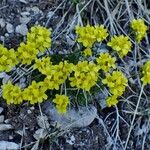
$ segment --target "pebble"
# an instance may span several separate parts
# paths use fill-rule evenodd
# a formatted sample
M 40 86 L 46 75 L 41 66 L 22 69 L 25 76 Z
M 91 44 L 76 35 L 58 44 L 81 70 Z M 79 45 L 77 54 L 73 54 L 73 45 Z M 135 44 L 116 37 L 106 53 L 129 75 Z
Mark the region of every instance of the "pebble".
M 28 24 L 30 22 L 31 18 L 32 17 L 28 17 L 24 16 L 25 17 L 20 17 L 20 23 L 23 24 Z
M 27 34 L 28 30 L 27 25 L 23 24 L 19 25 L 16 27 L 16 33 L 18 33 L 24 36 Z
M 4 141 L 0 141 L 0 149 L 3 150 L 18 150 L 19 149 L 19 145 L 13 142 Z
M 6 24 L 4 19 L 2 18 L 0 18 L 0 26 L 1 28 L 5 27 Z
M 4 115 L 0 115 L 0 123 L 3 123 L 4 121 Z
M 13 129 L 13 126 L 9 124 L 0 124 L 0 131 L 4 131 L 8 130 Z
M 13 33 L 14 32 L 14 28 L 12 24 L 8 23 L 7 22 L 6 29 L 8 33 Z
M 2 113 L 4 109 L 1 107 L 0 108 L 0 115 Z

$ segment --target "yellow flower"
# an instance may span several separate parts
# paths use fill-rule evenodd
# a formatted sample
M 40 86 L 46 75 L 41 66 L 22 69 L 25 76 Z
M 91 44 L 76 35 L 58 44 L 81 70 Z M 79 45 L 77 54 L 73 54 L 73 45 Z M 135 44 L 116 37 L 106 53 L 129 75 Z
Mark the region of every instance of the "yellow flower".
M 116 95 L 113 95 L 111 96 L 106 99 L 106 103 L 108 107 L 114 106 L 117 105 L 118 102 L 117 97 Z
M 78 42 L 83 44 L 83 46 L 88 47 L 89 47 L 89 48 L 93 46 L 93 45 L 96 40 L 96 38 L 94 34 L 94 27 L 89 25 L 88 25 L 84 27 L 77 26 L 76 29 L 76 33 L 78 36 L 77 40 Z
M 61 62 L 57 65 L 51 65 L 47 70 L 47 72 L 45 72 L 46 77 L 47 76 L 44 80 L 44 86 L 48 87 L 46 88 L 49 89 L 54 89 L 58 90 L 59 89 L 59 85 L 63 84 L 68 77 L 69 77 L 71 72 L 72 72 L 73 64 L 69 63 L 66 61 L 62 62 Z
M 30 32 L 27 33 L 27 43 L 30 42 L 28 43 L 33 43 L 35 44 L 37 49 L 42 52 L 44 52 L 44 50 L 50 48 L 51 46 L 51 31 L 50 31 L 46 28 L 39 25 L 37 26 L 32 27 Z
M 115 58 L 110 55 L 108 54 L 110 53 L 105 52 L 107 53 L 101 53 L 99 57 L 99 58 L 96 59 L 97 62 L 100 68 L 101 69 L 105 72 L 107 72 L 112 68 L 116 68 L 115 62 L 116 60 L 116 58 Z
M 148 61 L 144 64 L 142 73 L 143 75 L 142 79 L 141 79 L 145 85 L 148 84 L 150 84 L 150 60 Z
M 78 42 L 83 44 L 83 46 L 90 48 L 91 48 L 96 41 L 99 42 L 103 41 L 108 35 L 107 30 L 103 28 L 105 27 L 102 25 L 98 26 L 94 26 L 86 25 L 88 26 L 80 27 L 82 26 L 77 26 L 75 30 L 76 30 L 76 33 L 78 37 L 77 36 L 77 40 Z
M 34 69 L 38 69 L 42 74 L 47 75 L 48 75 L 52 65 L 52 63 L 50 59 L 52 58 L 48 57 L 44 57 L 40 60 L 41 59 L 35 59 Z
M 32 104 L 44 102 L 42 101 L 47 99 L 47 95 L 45 94 L 46 90 L 47 89 L 43 86 L 43 82 L 36 83 L 35 81 L 32 81 L 32 84 L 23 91 L 23 99 L 28 101 Z
M 30 65 L 32 62 L 32 61 L 36 59 L 36 55 L 38 54 L 38 49 L 37 51 L 36 47 L 34 43 L 30 43 L 28 42 L 27 44 L 23 43 L 22 42 L 18 48 L 18 53 L 17 51 L 18 57 L 21 61 L 22 64 L 26 64 Z
M 15 53 L 14 49 L 11 49 L 9 50 L 2 45 L 0 43 L 0 72 L 4 72 L 3 71 L 7 72 L 11 71 L 12 68 L 16 66 L 15 65 L 19 64 L 18 63 L 16 52 Z
M 109 88 L 111 93 L 116 96 L 121 96 L 125 90 L 125 88 L 127 85 L 127 80 L 123 73 L 120 71 L 113 71 L 113 73 L 111 74 L 107 74 L 105 79 L 102 80 L 102 83 L 107 85 Z
M 108 33 L 107 29 L 104 28 L 104 25 L 99 25 L 101 26 L 95 26 L 94 34 L 95 34 L 97 42 L 101 42 L 107 38 L 108 34 L 107 31 Z
M 121 35 L 119 36 L 114 36 L 111 40 L 107 45 L 109 46 L 116 51 L 117 51 L 120 57 L 123 57 L 127 55 L 127 53 L 131 51 L 131 46 L 132 46 L 131 42 L 130 42 L 128 37 Z
M 92 56 L 92 52 L 91 48 L 86 48 L 84 51 L 84 56 L 88 56 L 86 57 L 91 56 Z
M 148 26 L 145 25 L 144 20 L 140 19 L 133 19 L 131 23 L 131 28 L 135 31 L 136 37 L 137 42 L 139 43 L 146 35 L 147 29 L 148 31 Z
M 68 104 L 69 104 L 69 98 L 68 97 L 64 95 L 60 95 L 56 94 L 55 100 L 54 98 L 53 101 L 56 105 L 56 107 L 58 111 L 58 113 L 62 114 L 65 113 L 66 113 Z
M 75 86 L 79 89 L 82 89 L 88 91 L 92 88 L 91 87 L 95 85 L 98 79 L 98 75 L 99 67 L 95 64 L 93 62 L 83 61 L 79 61 L 77 65 L 73 67 L 74 75 L 74 76 L 69 78 L 70 82 L 71 81 L 70 85 L 73 87 Z
M 15 85 L 14 85 L 9 81 L 4 85 L 2 87 L 3 91 L 2 95 L 3 97 L 6 101 L 6 102 L 8 105 L 13 104 L 18 104 L 22 103 L 23 99 L 22 92 L 19 86 Z

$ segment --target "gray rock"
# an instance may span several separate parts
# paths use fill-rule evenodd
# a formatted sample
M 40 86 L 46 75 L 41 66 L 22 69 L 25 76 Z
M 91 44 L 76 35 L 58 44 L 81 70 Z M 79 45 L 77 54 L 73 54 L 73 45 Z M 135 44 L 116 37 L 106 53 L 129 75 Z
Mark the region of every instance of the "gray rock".
M 47 106 L 45 108 L 45 112 L 48 116 L 50 119 L 51 120 L 55 122 L 53 123 L 57 123 L 57 125 L 63 129 L 68 129 L 76 127 L 85 127 L 91 124 L 94 119 L 96 118 L 97 114 L 97 109 L 93 106 L 92 105 L 85 107 L 79 107 L 78 111 L 73 108 L 69 109 L 66 114 L 63 115 L 59 114 L 58 113 L 55 107 L 50 104 L 46 104 Z
M 9 124 L 0 124 L 0 131 L 4 131 L 8 130 L 13 129 L 13 126 Z
M 31 18 L 32 17 L 28 17 L 24 16 L 25 17 L 20 17 L 20 23 L 23 24 L 28 24 L 30 22 Z
M 0 123 L 3 123 L 4 121 L 4 115 L 0 115 Z
M 23 24 L 19 25 L 16 27 L 16 33 L 18 33 L 24 36 L 27 34 L 28 30 L 27 25 Z
M 4 19 L 2 18 L 0 18 L 0 27 L 3 28 L 4 28 L 6 24 Z
M 0 141 L 0 149 L 3 150 L 18 150 L 19 149 L 19 145 L 13 142 L 4 141 Z
M 0 115 L 2 113 L 4 109 L 1 107 L 0 108 Z
M 8 23 L 7 22 L 6 29 L 8 33 L 13 33 L 14 32 L 14 28 L 12 24 Z

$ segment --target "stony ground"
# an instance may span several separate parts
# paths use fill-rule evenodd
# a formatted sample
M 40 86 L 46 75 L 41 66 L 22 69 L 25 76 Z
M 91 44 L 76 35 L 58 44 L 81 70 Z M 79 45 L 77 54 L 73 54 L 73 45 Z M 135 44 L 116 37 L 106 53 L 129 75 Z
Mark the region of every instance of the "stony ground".
M 111 150 L 114 141 L 117 143 L 114 149 L 119 150 L 123 150 L 122 145 L 126 139 L 127 136 L 128 124 L 131 120 L 132 114 L 120 111 L 124 109 L 132 113 L 132 109 L 125 105 L 119 106 L 119 113 L 120 117 L 119 127 L 116 129 L 117 124 L 116 120 L 118 115 L 115 108 L 107 108 L 101 109 L 101 106 L 96 103 L 94 105 L 97 110 L 97 115 L 93 121 L 85 127 L 77 127 L 62 131 L 57 126 L 45 112 L 43 108 L 45 104 L 33 106 L 26 103 L 20 106 L 15 106 L 13 105 L 7 106 L 4 100 L 1 99 L 0 108 L 0 150 L 6 149 L 13 149 L 17 148 L 29 150 L 47 150 L 51 149 L 56 150 L 96 150 Z M 66 54 L 71 52 L 74 48 L 74 42 L 75 36 L 72 31 L 77 23 L 80 21 L 79 9 L 84 11 L 83 17 L 88 18 L 90 23 L 96 23 L 94 22 L 105 23 L 105 15 L 106 13 L 101 4 L 98 0 L 91 1 L 81 0 L 82 9 L 76 4 L 77 0 L 0 0 L 0 43 L 2 43 L 9 48 L 17 48 L 20 42 L 25 41 L 25 36 L 29 29 L 35 24 L 39 24 L 47 27 L 48 28 L 52 28 L 53 32 L 53 45 L 51 53 L 55 53 Z M 149 150 L 150 146 L 149 115 L 149 110 L 144 114 L 139 114 L 135 127 L 135 132 L 131 135 L 131 139 L 129 142 L 129 149 L 142 150 L 141 145 L 145 142 L 144 149 Z M 0 73 L 1 83 L 4 83 L 11 74 L 4 75 Z M 119 6 L 119 1 L 113 1 L 110 5 L 111 9 L 117 2 Z M 148 16 L 149 12 L 144 11 L 147 18 L 147 22 L 150 21 Z M 126 16 L 128 19 L 128 14 L 122 14 L 122 18 Z M 125 4 L 121 4 L 122 8 L 126 6 Z M 117 137 L 117 141 L 111 139 Z M 121 12 L 124 10 L 118 8 Z M 150 9 L 150 5 L 146 7 Z M 126 119 L 128 123 L 124 123 Z M 119 134 L 115 134 L 118 130 Z M 112 13 L 115 13 L 115 8 Z M 136 12 L 136 5 L 134 9 Z M 144 2 L 148 4 L 148 1 Z M 24 79 L 20 79 L 24 82 Z M 146 106 L 148 110 L 150 108 Z M 142 109 L 146 109 L 143 106 Z M 43 122 L 43 116 L 45 117 Z M 124 25 L 123 21 L 122 25 Z

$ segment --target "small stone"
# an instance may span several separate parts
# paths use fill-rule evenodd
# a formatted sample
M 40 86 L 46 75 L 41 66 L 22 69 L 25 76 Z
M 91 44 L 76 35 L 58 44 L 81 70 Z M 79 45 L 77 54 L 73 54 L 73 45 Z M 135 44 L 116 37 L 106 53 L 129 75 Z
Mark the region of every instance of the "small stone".
M 14 32 L 14 28 L 12 24 L 8 23 L 7 22 L 6 29 L 8 33 L 13 33 Z
M 32 113 L 31 110 L 27 110 L 27 113 L 30 114 Z
M 4 109 L 1 107 L 0 108 L 0 115 L 2 113 Z
M 0 18 L 0 27 L 3 28 L 5 27 L 5 23 L 6 24 L 4 19 L 2 18 Z
M 0 123 L 3 123 L 4 121 L 4 115 L 1 115 L 0 118 Z
M 27 34 L 28 30 L 27 25 L 23 24 L 19 25 L 16 27 L 16 33 L 18 33 L 24 36 Z
M 9 37 L 9 34 L 7 33 L 5 33 L 5 37 Z
M 20 23 L 23 24 L 28 24 L 30 22 L 31 18 L 32 17 L 28 17 L 24 16 L 25 17 L 20 17 Z
M 27 1 L 25 0 L 18 0 L 21 2 L 25 4 L 27 4 Z
M 10 135 L 9 138 L 9 140 L 12 140 L 13 138 L 14 137 Z
M 13 126 L 9 124 L 0 124 L 0 131 L 4 131 L 8 130 L 13 129 Z
M 19 149 L 19 145 L 13 142 L 4 141 L 0 141 L 0 149 L 3 150 L 18 150 Z
M 29 16 L 30 14 L 30 13 L 26 11 L 24 12 L 19 13 L 24 17 L 25 16 Z

